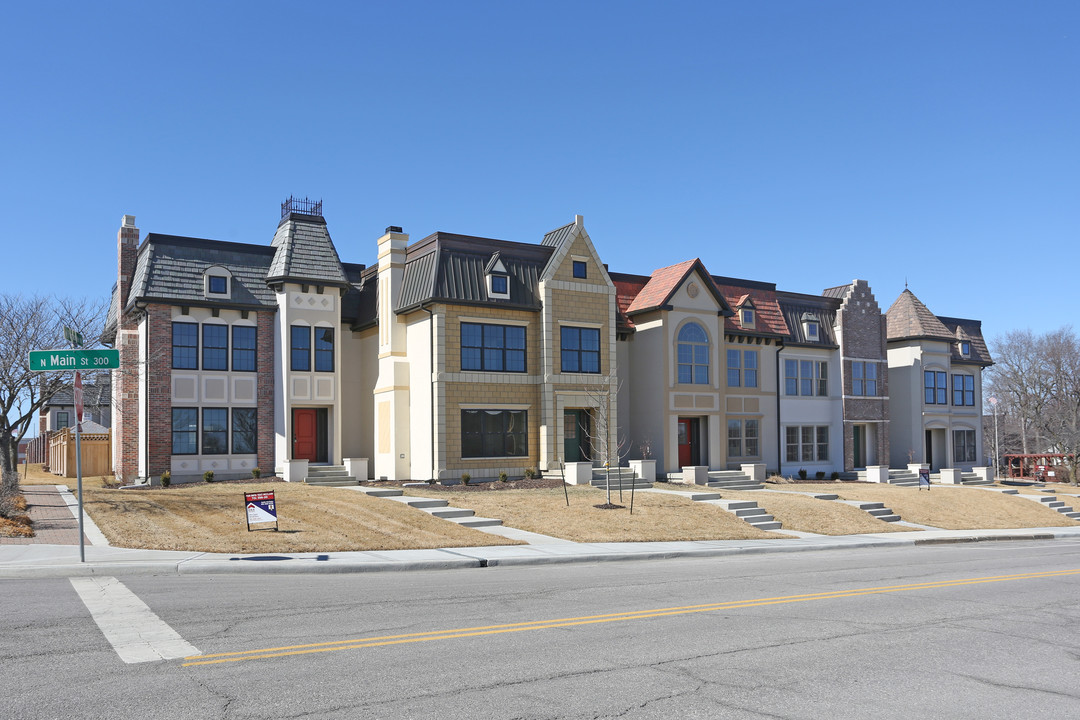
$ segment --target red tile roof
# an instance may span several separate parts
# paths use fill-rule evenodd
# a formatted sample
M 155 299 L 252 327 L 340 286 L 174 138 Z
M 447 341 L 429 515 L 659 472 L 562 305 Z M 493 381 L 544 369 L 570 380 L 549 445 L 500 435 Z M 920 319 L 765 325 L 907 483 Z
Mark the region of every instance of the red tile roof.
M 751 299 L 756 315 L 754 329 L 743 329 L 737 316 L 725 318 L 725 332 L 735 334 L 772 335 L 786 336 L 790 332 L 778 302 L 775 290 L 768 290 L 757 287 L 742 287 L 736 284 L 731 284 L 731 278 L 723 279 L 729 284 L 721 284 L 718 278 L 714 277 L 714 282 L 722 295 L 733 308 L 742 303 L 747 299 Z
M 634 313 L 657 308 L 665 304 L 675 290 L 682 282 L 695 264 L 701 262 L 697 259 L 682 262 L 656 270 L 652 274 L 647 284 L 641 290 L 627 309 L 627 313 Z

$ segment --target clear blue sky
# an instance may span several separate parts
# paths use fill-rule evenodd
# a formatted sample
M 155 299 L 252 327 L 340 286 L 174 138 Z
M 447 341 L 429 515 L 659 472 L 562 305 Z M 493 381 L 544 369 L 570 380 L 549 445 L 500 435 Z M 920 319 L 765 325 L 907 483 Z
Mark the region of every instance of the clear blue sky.
M 1080 216 L 1080 2 L 829 2 L 580 2 L 128 3 L 47 2 L 10 4 L 4 11 L 1 195 L 8 208 L 3 239 L 3 292 L 53 291 L 75 296 L 105 296 L 115 279 L 115 238 L 122 214 L 134 214 L 142 231 L 269 244 L 286 195 L 321 197 L 332 236 L 344 261 L 372 263 L 375 239 L 388 224 L 400 225 L 417 240 L 436 230 L 531 242 L 580 213 L 605 262 L 614 270 L 639 273 L 698 256 L 712 273 L 775 282 L 782 289 L 811 293 L 861 277 L 869 281 L 884 311 L 906 283 L 936 314 L 980 318 L 988 338 L 1015 328 L 1052 329 L 1074 321 Z

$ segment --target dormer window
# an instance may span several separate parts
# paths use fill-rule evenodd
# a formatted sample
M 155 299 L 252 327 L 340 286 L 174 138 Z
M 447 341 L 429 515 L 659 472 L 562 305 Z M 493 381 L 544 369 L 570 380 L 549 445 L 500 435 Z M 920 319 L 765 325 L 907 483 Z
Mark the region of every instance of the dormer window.
M 810 313 L 804 313 L 801 318 L 805 340 L 809 342 L 816 342 L 820 340 L 820 325 L 817 316 Z
M 509 274 L 505 266 L 501 261 L 499 257 L 499 253 L 495 253 L 489 261 L 485 269 L 487 286 L 487 291 L 489 298 L 510 299 L 509 284 Z
M 745 328 L 752 328 L 755 324 L 755 313 L 753 309 L 749 308 L 744 308 L 739 310 L 740 323 Z
M 971 353 L 970 342 L 963 341 L 959 343 L 959 351 L 961 356 L 965 357 L 969 357 Z
M 819 324 L 815 321 L 808 321 L 806 324 L 806 339 L 815 341 L 819 339 Z
M 230 289 L 231 273 L 223 267 L 213 267 L 206 270 L 204 274 L 204 294 L 208 297 L 228 297 L 230 294 Z

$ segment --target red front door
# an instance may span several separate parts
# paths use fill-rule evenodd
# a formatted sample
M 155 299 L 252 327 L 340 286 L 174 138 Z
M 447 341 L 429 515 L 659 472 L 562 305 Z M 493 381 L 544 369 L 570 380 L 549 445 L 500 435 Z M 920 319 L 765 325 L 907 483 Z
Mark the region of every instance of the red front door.
M 679 466 L 684 467 L 692 465 L 691 426 L 691 420 L 687 419 L 678 419 L 678 444 Z
M 317 413 L 315 409 L 293 409 L 293 446 L 292 459 L 297 460 L 305 459 L 311 462 L 317 462 Z

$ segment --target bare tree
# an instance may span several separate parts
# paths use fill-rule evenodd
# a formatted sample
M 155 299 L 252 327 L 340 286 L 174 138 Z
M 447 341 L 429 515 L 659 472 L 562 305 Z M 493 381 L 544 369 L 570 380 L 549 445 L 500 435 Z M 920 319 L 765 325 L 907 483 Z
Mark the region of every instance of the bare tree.
M 1073 456 L 1066 466 L 1073 484 L 1078 482 L 1077 454 L 1080 450 L 1080 341 L 1070 326 L 1041 335 L 1035 335 L 1028 331 L 1013 331 L 993 342 L 996 365 L 989 371 L 986 397 L 993 395 L 1001 400 L 1000 414 L 1003 419 L 1005 451 L 1062 453 Z
M 106 303 L 99 301 L 89 302 L 39 296 L 25 297 L 20 295 L 0 294 L 0 472 L 5 477 L 16 468 L 18 444 L 28 432 L 40 409 L 60 390 L 70 386 L 73 376 L 67 372 L 32 372 L 29 363 L 29 351 L 34 350 L 50 350 L 68 347 L 63 328 L 68 327 L 83 334 L 87 348 L 98 345 L 104 322 Z
M 606 483 L 607 505 L 611 504 L 610 472 L 613 465 L 618 470 L 622 459 L 628 451 L 630 445 L 628 439 L 620 434 L 615 404 L 615 400 L 622 383 L 615 375 L 608 375 L 600 378 L 596 384 L 588 386 L 585 390 L 592 407 L 592 425 L 583 429 L 592 447 L 592 461 L 603 463 L 606 474 Z M 620 490 L 622 485 L 620 472 Z

